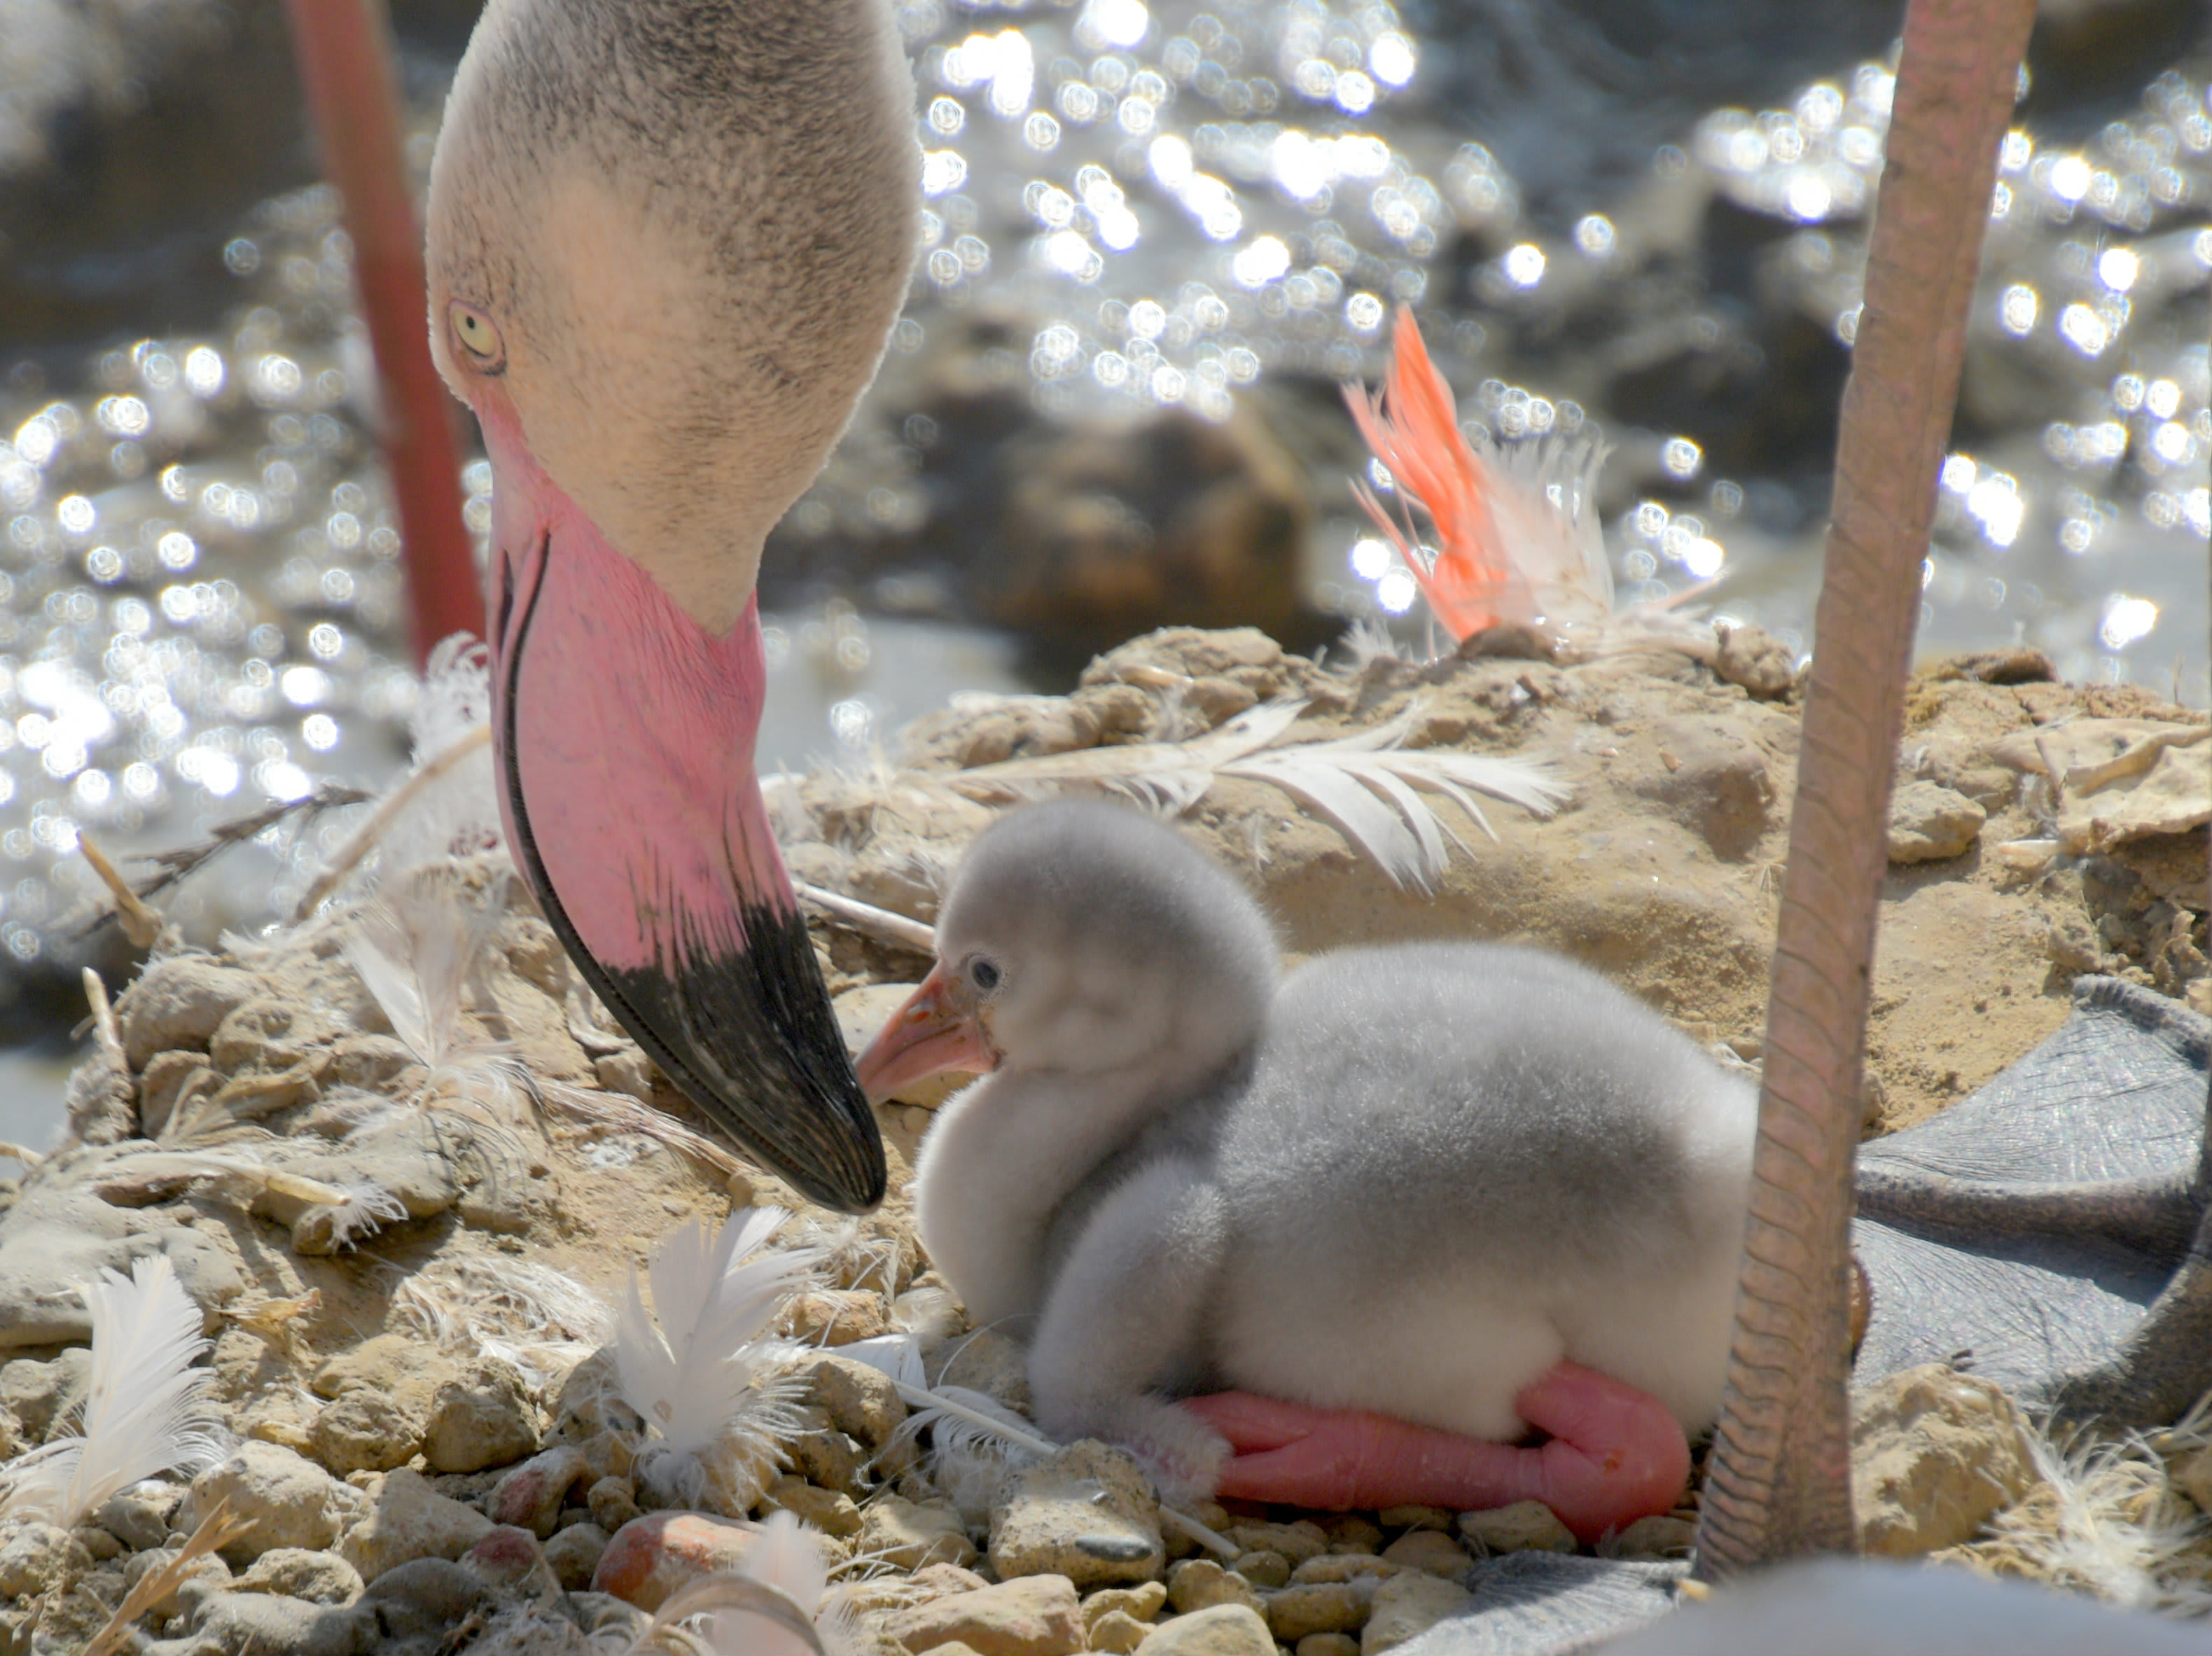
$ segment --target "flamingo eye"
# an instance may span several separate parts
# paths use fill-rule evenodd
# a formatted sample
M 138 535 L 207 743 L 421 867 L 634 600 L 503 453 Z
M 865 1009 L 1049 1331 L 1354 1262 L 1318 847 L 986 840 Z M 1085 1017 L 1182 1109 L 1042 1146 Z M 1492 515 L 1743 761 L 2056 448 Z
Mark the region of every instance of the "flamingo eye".
M 1001 985 L 1003 974 L 999 965 L 987 957 L 978 957 L 971 961 L 968 968 L 968 975 L 977 990 L 986 995 L 993 993 Z
M 471 306 L 456 300 L 450 307 L 449 313 L 453 336 L 471 367 L 481 373 L 495 373 L 504 365 L 504 343 L 499 331 L 488 314 Z

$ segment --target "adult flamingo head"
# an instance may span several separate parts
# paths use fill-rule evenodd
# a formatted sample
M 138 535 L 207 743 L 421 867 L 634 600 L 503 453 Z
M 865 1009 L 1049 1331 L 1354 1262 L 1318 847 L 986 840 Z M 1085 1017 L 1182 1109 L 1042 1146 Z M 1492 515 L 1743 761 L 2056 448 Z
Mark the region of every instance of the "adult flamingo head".
M 427 245 L 431 340 L 441 373 L 480 421 L 495 480 L 488 588 L 499 772 L 509 845 L 573 960 L 617 1018 L 694 1103 L 812 1198 L 851 1210 L 874 1205 L 886 1184 L 880 1139 L 845 1052 L 761 798 L 752 755 L 766 684 L 754 587 L 766 533 L 816 475 L 872 374 L 902 298 L 916 239 L 919 164 L 909 74 L 884 0 L 490 0 L 458 71 L 433 163 Z

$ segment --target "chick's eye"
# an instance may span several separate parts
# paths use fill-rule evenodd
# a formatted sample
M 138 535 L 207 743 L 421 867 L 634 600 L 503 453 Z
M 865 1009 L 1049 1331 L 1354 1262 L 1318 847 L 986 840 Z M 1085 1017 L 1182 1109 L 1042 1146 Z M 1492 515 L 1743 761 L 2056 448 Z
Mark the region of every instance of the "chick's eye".
M 1002 980 L 1001 968 L 989 959 L 979 957 L 969 963 L 968 973 L 971 981 L 977 990 L 987 994 L 996 991 Z
M 504 349 L 501 333 L 489 315 L 477 307 L 457 301 L 449 308 L 453 336 L 471 366 L 481 372 L 490 372 L 503 364 Z

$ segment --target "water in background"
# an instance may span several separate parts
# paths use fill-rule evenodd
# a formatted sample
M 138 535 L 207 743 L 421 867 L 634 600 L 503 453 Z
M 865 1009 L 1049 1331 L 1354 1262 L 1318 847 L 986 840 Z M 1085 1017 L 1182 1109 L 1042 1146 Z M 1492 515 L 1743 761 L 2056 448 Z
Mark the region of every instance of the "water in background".
M 1346 482 L 1364 467 L 1336 387 L 1382 373 L 1393 310 L 1416 308 L 1468 422 L 1506 439 L 1601 433 L 1613 449 L 1601 495 L 1620 582 L 1631 599 L 1717 579 L 1712 605 L 1807 649 L 1830 463 L 1889 100 L 1894 5 L 1535 3 L 1529 0 L 919 3 L 897 13 L 916 67 L 927 209 L 920 269 L 881 378 L 829 470 L 775 536 L 763 577 L 772 675 L 763 767 L 860 756 L 956 690 L 1060 687 L 1085 652 L 1144 624 L 1255 621 L 1305 646 L 1366 616 L 1423 634 L 1413 580 L 1352 510 Z M 254 18 L 206 65 L 185 31 L 112 109 L 87 93 L 94 145 L 0 143 L 0 1027 L 22 1034 L 74 1016 L 76 961 L 124 966 L 112 941 L 72 937 L 94 897 L 78 833 L 121 853 L 189 841 L 215 822 L 392 773 L 415 685 L 403 662 L 399 540 L 373 452 L 374 386 L 332 193 L 313 185 L 239 202 L 305 165 L 282 39 Z M 1959 422 L 1928 568 L 1923 648 L 2036 643 L 2071 677 L 2130 677 L 2206 701 L 2212 51 L 2200 7 L 2143 3 L 2046 9 L 2002 163 Z M 347 812 L 273 825 L 175 898 L 170 913 L 198 937 L 286 913 Z M 418 179 L 468 9 L 401 7 Z M 470 525 L 489 525 L 488 467 L 466 471 Z M 197 143 L 218 161 L 159 185 Z M 29 1084 L 0 1074 L 0 1110 Z

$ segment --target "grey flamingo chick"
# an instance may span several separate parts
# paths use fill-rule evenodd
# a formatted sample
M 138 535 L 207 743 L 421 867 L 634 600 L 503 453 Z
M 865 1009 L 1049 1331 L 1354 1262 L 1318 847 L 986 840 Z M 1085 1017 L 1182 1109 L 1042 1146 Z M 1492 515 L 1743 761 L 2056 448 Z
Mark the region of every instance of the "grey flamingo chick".
M 1064 802 L 1014 812 L 973 845 L 939 917 L 938 967 L 860 1063 L 872 1092 L 956 1065 L 992 1071 L 941 1111 L 916 1170 L 916 1213 L 927 1247 L 978 1322 L 1031 1319 L 1030 1383 L 1046 1430 L 1114 1440 L 1140 1455 L 1171 1495 L 1218 1492 L 1342 1509 L 1419 1500 L 1473 1508 L 1539 1497 L 1586 1538 L 1671 1505 L 1688 1471 L 1685 1432 L 1709 1424 L 1719 1405 L 1748 1185 L 1755 1097 L 1656 1016 L 1585 968 L 1528 949 L 1457 943 L 1348 950 L 1315 960 L 1281 982 L 1269 926 L 1243 889 L 1170 829 L 1123 808 Z M 1533 1426 L 1553 1436 L 1540 1450 L 1508 1447 Z

